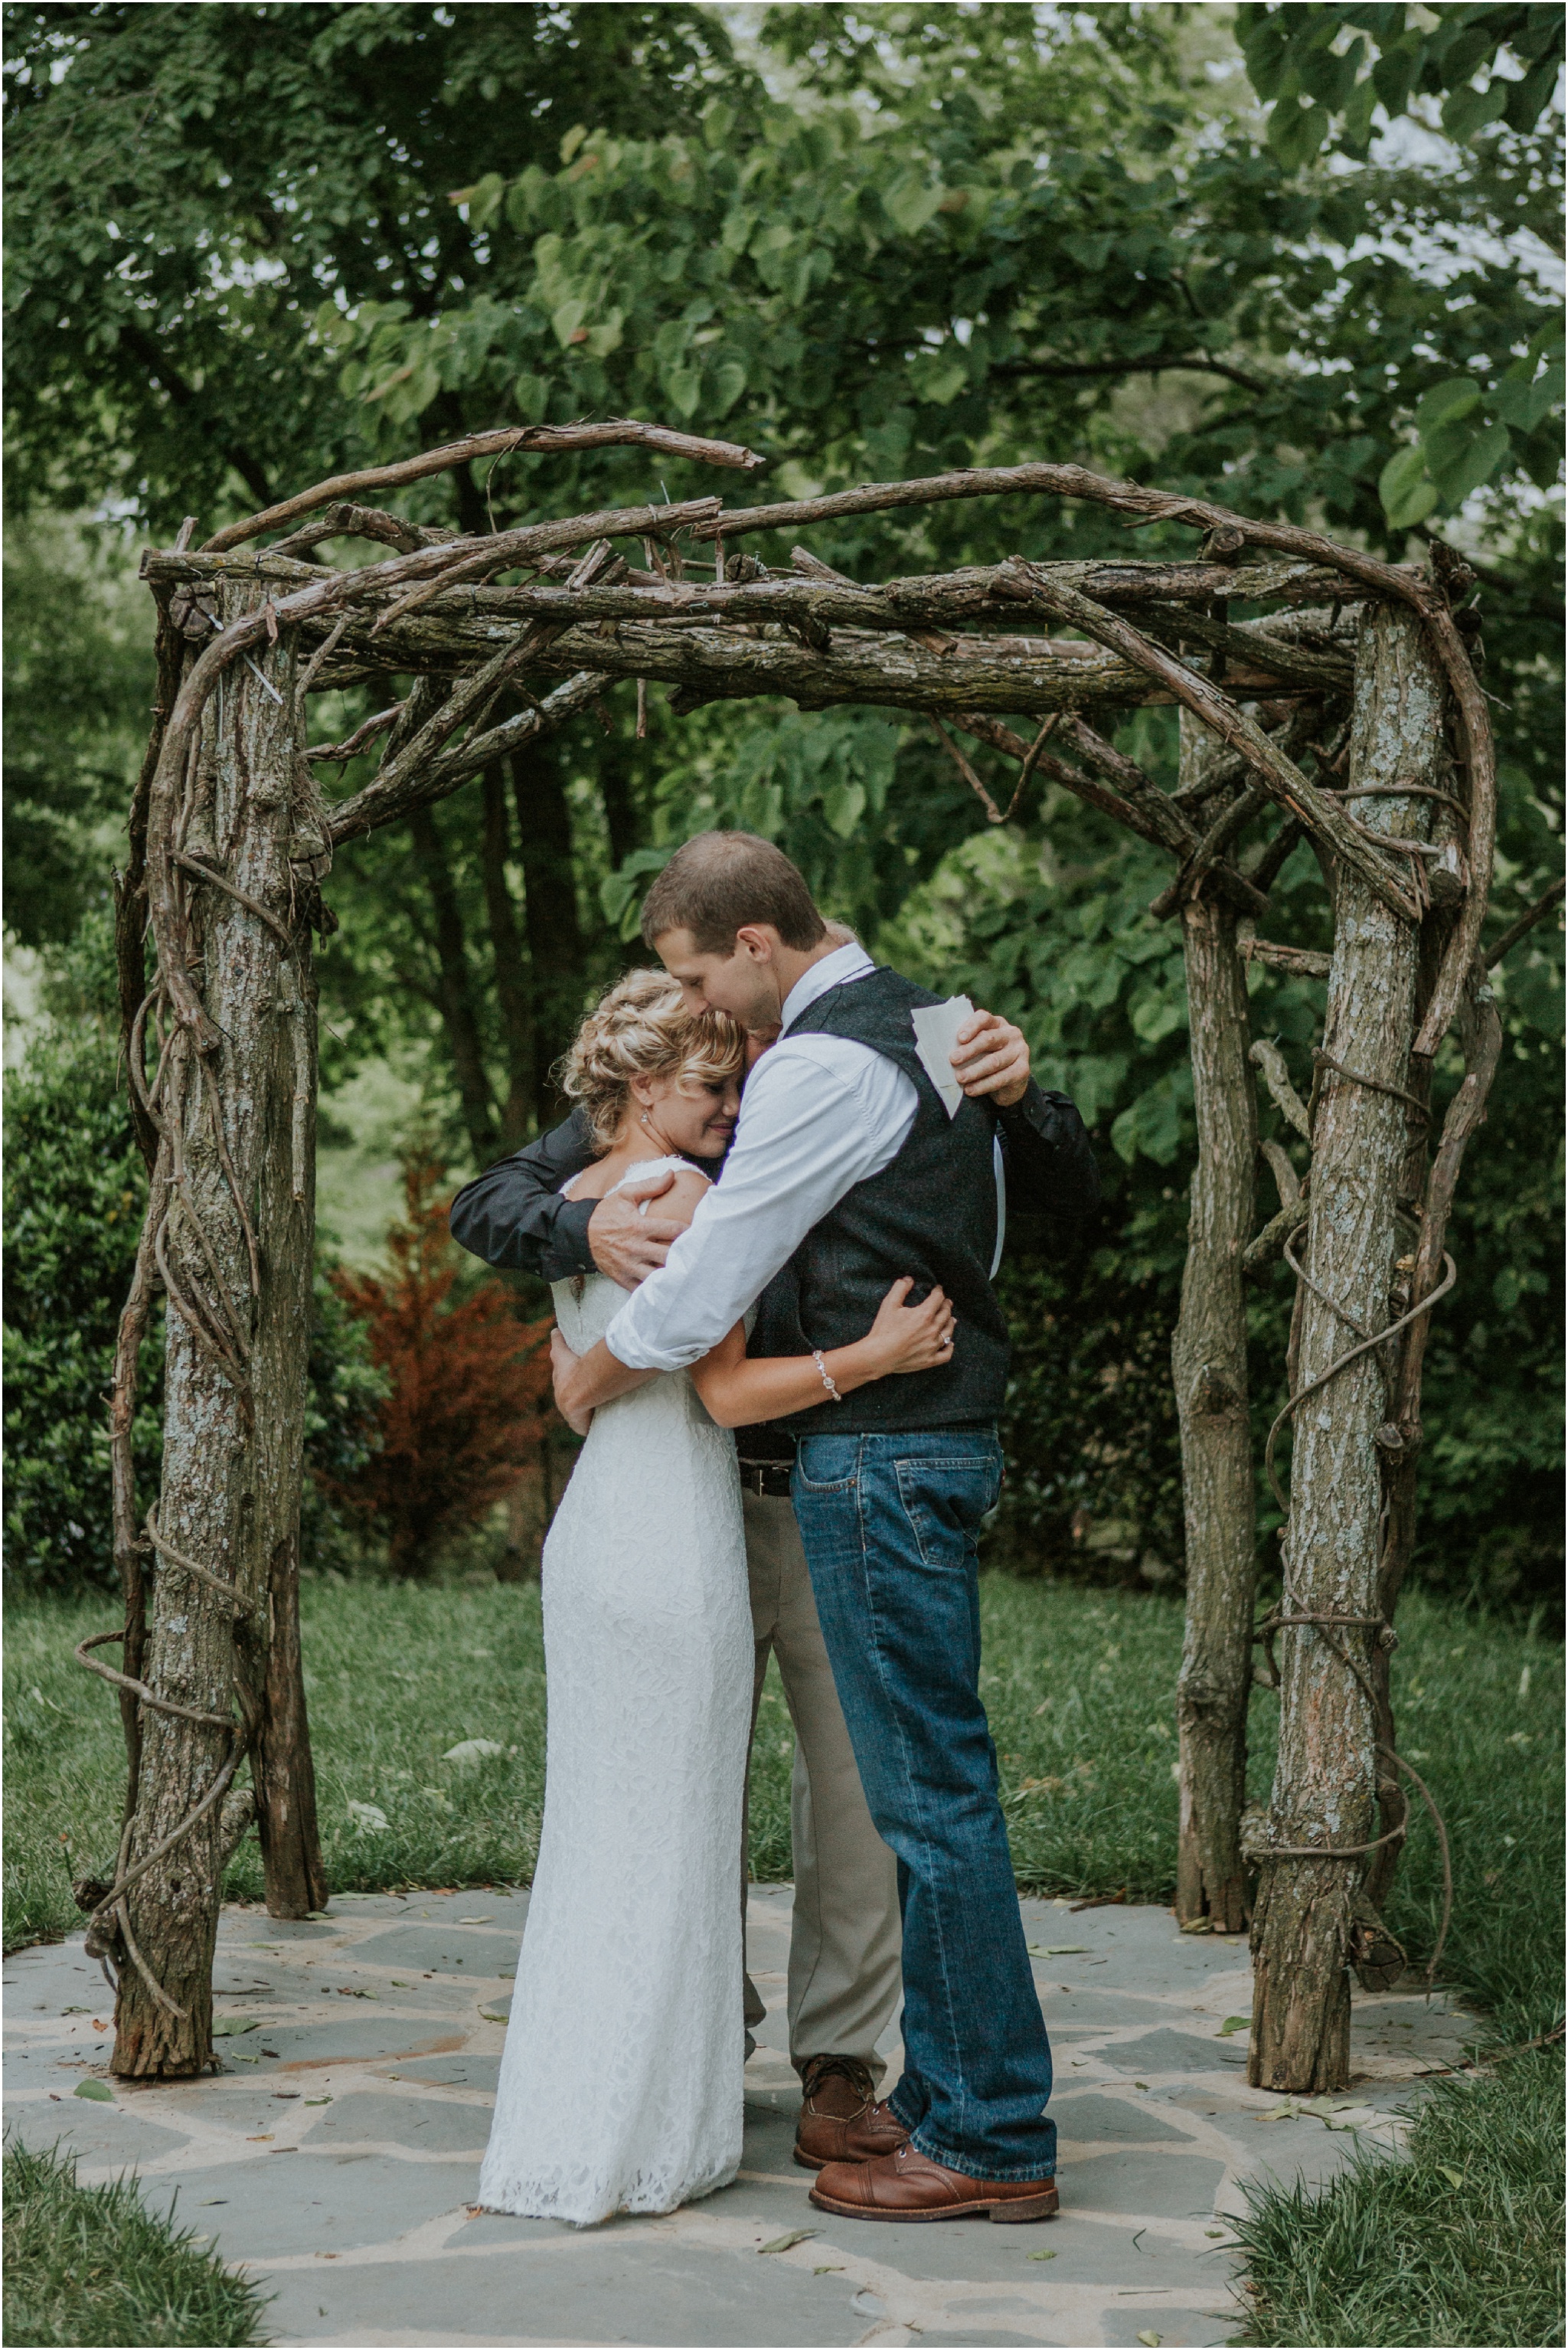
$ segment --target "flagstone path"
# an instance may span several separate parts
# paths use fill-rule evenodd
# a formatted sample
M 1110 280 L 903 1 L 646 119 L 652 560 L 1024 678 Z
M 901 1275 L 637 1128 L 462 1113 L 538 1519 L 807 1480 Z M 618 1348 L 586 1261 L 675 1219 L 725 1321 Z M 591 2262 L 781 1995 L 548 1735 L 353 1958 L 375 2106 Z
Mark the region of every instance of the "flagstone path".
M 1469 2020 L 1446 2000 L 1404 1991 L 1355 2001 L 1353 2090 L 1315 2113 L 1245 2085 L 1245 2024 L 1251 1980 L 1242 1939 L 1181 1936 L 1168 1910 L 1024 1901 L 1023 1917 L 1056 2057 L 1062 2216 L 1040 2226 L 867 2226 L 814 2211 L 790 2153 L 797 2089 L 784 2053 L 784 1999 L 791 1888 L 771 1886 L 752 1894 L 753 1970 L 772 2009 L 747 2071 L 744 2166 L 732 2188 L 663 2219 L 623 2219 L 590 2231 L 472 2210 L 527 1894 L 505 1891 L 337 1898 L 325 1920 L 284 1925 L 244 1906 L 223 1912 L 215 1976 L 223 2074 L 183 2085 L 138 2087 L 109 2079 L 109 1992 L 78 1941 L 17 1951 L 6 1963 L 6 2121 L 15 2136 L 75 2150 L 85 2184 L 136 2168 L 145 2199 L 192 2223 L 272 2293 L 268 2334 L 286 2345 L 929 2345 L 1222 2344 L 1239 2325 L 1228 2225 L 1251 2177 L 1327 2178 L 1362 2137 L 1392 2145 L 1420 2070 L 1454 2061 Z

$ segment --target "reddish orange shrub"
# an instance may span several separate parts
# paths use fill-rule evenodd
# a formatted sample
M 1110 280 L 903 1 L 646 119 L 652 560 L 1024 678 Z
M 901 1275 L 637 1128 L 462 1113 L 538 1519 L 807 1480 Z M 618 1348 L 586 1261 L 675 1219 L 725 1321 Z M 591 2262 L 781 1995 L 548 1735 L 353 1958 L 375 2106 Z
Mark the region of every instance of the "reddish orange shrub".
M 537 1462 L 551 1411 L 548 1336 L 552 1318 L 520 1324 L 503 1284 L 489 1281 L 461 1303 L 451 1300 L 462 1262 L 447 1227 L 448 1199 L 438 1196 L 440 1167 L 411 1160 L 405 1169 L 406 1221 L 389 1229 L 389 1280 L 337 1268 L 330 1278 L 348 1307 L 369 1324 L 371 1357 L 389 1376 L 389 1391 L 379 1409 L 380 1446 L 349 1478 L 321 1480 L 336 1500 L 386 1536 L 393 1571 L 410 1577 L 426 1573 L 439 1540 L 480 1519 Z

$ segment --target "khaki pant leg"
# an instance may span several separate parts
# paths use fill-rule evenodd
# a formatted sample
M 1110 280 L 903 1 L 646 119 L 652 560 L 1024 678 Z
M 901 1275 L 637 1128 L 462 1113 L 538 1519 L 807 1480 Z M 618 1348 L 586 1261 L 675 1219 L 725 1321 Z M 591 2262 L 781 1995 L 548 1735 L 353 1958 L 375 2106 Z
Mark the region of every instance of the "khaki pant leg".
M 835 2053 L 860 2057 L 879 2082 L 886 2066 L 875 2052 L 877 2041 L 898 2014 L 901 1991 L 901 1930 L 895 1858 L 872 1825 L 826 1649 L 793 1506 L 785 1500 L 764 1500 L 752 1505 L 774 1515 L 772 1545 L 778 1558 L 777 1603 L 771 1636 L 797 1739 L 792 1790 L 792 1837 L 795 1879 L 788 1995 L 791 2055 L 798 2067 L 815 2054 Z

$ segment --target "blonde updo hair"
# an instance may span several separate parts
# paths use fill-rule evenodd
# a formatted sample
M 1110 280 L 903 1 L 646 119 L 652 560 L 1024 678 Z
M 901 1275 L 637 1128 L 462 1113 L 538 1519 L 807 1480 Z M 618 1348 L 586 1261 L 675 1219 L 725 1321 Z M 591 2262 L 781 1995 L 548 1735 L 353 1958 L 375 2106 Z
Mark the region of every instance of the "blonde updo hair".
M 630 1099 L 631 1076 L 674 1076 L 682 1092 L 739 1076 L 745 1064 L 745 1032 L 729 1014 L 711 1010 L 696 1014 L 688 1009 L 680 984 L 663 970 L 634 969 L 607 990 L 583 1022 L 559 1072 L 562 1091 L 583 1107 L 600 1151 L 611 1149 Z

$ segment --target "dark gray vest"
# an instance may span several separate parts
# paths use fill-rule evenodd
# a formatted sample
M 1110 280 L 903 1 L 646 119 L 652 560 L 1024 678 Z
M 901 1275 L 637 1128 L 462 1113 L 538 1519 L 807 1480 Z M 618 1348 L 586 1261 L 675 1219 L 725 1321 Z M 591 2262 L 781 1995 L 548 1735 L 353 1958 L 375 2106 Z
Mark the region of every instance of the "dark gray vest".
M 740 1430 L 741 1455 L 763 1458 L 784 1450 L 778 1437 L 910 1430 L 993 1422 L 1003 1401 L 1009 1357 L 1008 1333 L 988 1276 L 996 1243 L 996 1195 L 993 1158 L 994 1114 L 989 1105 L 965 1098 L 951 1120 L 918 1056 L 910 1011 L 942 1000 L 885 967 L 827 992 L 790 1025 L 791 1036 L 813 1033 L 847 1037 L 885 1054 L 913 1080 L 919 1098 L 915 1119 L 901 1148 L 883 1172 L 853 1188 L 808 1234 L 788 1264 L 764 1292 L 747 1351 L 755 1357 L 806 1354 L 846 1345 L 866 1335 L 890 1284 L 904 1274 L 913 1277 L 912 1304 L 940 1284 L 956 1306 L 954 1359 L 941 1368 L 888 1378 L 776 1423 L 774 1430 Z

